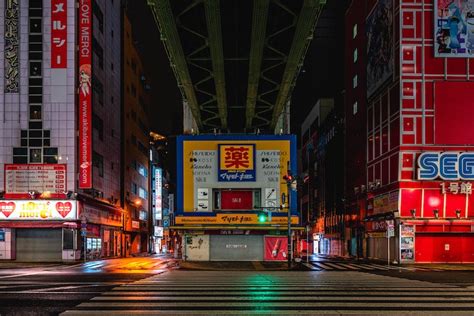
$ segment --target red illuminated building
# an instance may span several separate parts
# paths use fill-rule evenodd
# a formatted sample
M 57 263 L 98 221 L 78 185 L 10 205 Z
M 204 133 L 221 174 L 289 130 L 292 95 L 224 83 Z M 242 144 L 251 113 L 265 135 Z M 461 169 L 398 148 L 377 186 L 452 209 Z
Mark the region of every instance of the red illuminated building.
M 474 262 L 474 199 L 471 193 L 472 170 L 469 154 L 459 155 L 474 151 L 474 109 L 470 96 L 473 90 L 474 59 L 470 58 L 474 44 L 469 32 L 469 24 L 464 21 L 470 16 L 463 3 L 427 0 L 403 0 L 394 2 L 390 0 L 366 1 L 359 0 L 352 3 L 346 14 L 346 38 L 347 42 L 346 67 L 346 122 L 348 131 L 366 120 L 366 145 L 361 142 L 357 129 L 346 138 L 346 155 L 355 158 L 348 161 L 346 191 L 354 190 L 352 196 L 348 193 L 348 210 L 364 224 L 363 231 L 359 231 L 360 253 L 369 258 L 387 260 L 387 234 L 393 223 L 394 233 L 390 241 L 390 260 L 401 262 Z M 363 175 L 355 169 L 365 159 L 361 153 L 366 150 L 366 184 Z

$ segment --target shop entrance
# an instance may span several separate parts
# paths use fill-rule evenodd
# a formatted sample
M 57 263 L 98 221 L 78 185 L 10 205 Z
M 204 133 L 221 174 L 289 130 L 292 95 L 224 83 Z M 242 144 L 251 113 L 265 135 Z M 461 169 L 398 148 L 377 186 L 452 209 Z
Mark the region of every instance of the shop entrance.
M 33 262 L 55 262 L 62 261 L 62 229 L 16 229 L 16 261 Z

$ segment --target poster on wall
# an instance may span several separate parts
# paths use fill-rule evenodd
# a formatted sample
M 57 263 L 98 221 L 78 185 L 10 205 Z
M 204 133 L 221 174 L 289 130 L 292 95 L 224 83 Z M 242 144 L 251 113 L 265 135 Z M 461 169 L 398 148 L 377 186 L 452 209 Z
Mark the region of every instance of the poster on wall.
M 92 29 L 91 0 L 79 0 L 79 37 L 78 41 L 79 51 L 78 87 L 79 99 L 79 189 L 88 189 L 92 188 L 92 147 L 91 143 L 92 137 L 92 87 L 91 83 L 92 79 L 92 46 Z
M 256 181 L 255 158 L 255 145 L 243 144 L 228 145 L 218 144 L 219 156 L 218 181 L 223 182 L 241 182 Z
M 413 262 L 414 260 L 415 234 L 415 230 L 414 225 L 409 225 L 401 224 L 400 227 L 400 258 L 401 262 Z
M 393 73 L 394 65 L 393 36 L 393 0 L 379 0 L 371 13 L 368 17 L 366 23 L 367 49 L 367 96 L 369 97 L 383 84 L 392 77 Z M 356 61 L 356 55 L 353 60 Z
M 265 236 L 265 250 L 264 261 L 286 261 L 287 259 L 288 244 L 287 237 L 275 236 Z
M 435 57 L 473 57 L 474 53 L 474 0 L 435 0 L 434 29 L 435 41 Z

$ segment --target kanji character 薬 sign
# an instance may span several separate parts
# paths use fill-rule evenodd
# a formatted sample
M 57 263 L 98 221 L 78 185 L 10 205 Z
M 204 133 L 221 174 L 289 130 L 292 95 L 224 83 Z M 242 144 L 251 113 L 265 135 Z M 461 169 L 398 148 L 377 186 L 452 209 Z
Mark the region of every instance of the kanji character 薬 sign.
M 255 144 L 219 144 L 219 160 L 218 181 L 225 182 L 235 182 L 256 181 L 255 162 Z

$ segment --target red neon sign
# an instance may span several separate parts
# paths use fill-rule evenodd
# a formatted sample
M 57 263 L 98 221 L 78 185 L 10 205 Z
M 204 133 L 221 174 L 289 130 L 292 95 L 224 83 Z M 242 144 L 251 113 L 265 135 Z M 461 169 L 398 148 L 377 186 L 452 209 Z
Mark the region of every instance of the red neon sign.
M 79 5 L 79 28 L 78 32 L 79 36 L 78 42 L 79 48 L 79 68 L 78 72 L 79 92 L 79 188 L 86 189 L 92 187 L 92 155 L 91 148 L 92 128 L 91 119 L 92 115 L 91 110 L 91 98 L 92 88 L 91 84 L 92 72 L 91 66 L 92 62 L 92 52 L 91 48 L 92 38 L 92 27 L 91 4 L 91 0 L 80 0 Z
M 51 5 L 51 68 L 67 68 L 67 0 L 52 0 Z

